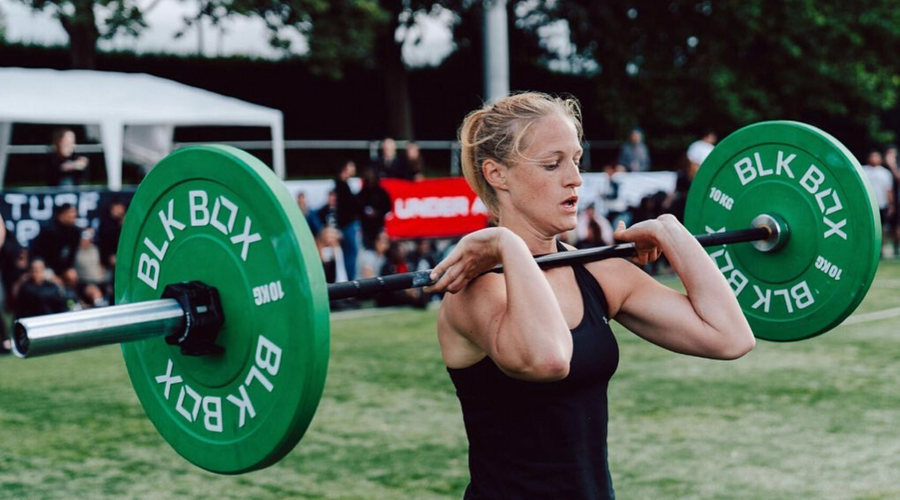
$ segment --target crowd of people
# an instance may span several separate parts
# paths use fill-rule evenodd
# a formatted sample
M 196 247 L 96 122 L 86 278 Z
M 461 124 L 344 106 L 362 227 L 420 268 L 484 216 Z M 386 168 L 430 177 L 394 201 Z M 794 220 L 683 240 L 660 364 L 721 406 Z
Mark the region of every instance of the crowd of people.
M 77 225 L 78 212 L 75 206 L 69 204 L 55 205 L 52 218 L 27 248 L 20 245 L 15 237 L 5 237 L 0 250 L 0 269 L 6 309 L 14 320 L 26 317 L 107 306 L 112 302 L 116 250 L 127 207 L 124 201 L 113 199 L 109 204 L 98 229 L 82 228 Z M 0 352 L 9 352 L 11 347 L 5 333 L 9 326 L 5 321 L 0 321 L 4 341 L 0 346 Z
M 898 148 L 894 145 L 888 145 L 882 149 L 874 148 L 869 151 L 863 168 L 871 185 L 881 218 L 883 234 L 883 241 L 891 240 L 891 244 L 894 258 L 900 256 L 900 195 L 900 167 L 898 167 Z
M 403 156 L 398 155 L 395 140 L 384 138 L 379 158 L 361 170 L 362 185 L 358 193 L 353 193 L 348 181 L 357 175 L 357 167 L 354 161 L 346 161 L 340 166 L 334 179 L 334 187 L 323 206 L 315 208 L 309 207 L 304 192 L 297 193 L 297 202 L 314 236 L 323 265 L 327 282 L 331 283 L 432 268 L 437 263 L 438 251 L 435 242 L 427 239 L 416 241 L 392 241 L 384 229 L 386 216 L 392 207 L 390 195 L 381 185 L 381 178 L 395 178 L 413 181 L 424 179 L 424 162 L 418 145 L 411 141 L 406 143 Z M 380 295 L 374 300 L 377 306 L 409 305 L 424 308 L 432 298 L 419 288 Z M 332 304 L 335 309 L 359 307 L 359 301 L 346 300 Z

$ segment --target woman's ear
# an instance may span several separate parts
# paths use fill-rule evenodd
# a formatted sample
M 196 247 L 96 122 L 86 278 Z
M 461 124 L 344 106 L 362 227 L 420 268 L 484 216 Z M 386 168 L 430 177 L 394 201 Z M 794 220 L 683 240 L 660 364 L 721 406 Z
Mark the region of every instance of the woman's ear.
M 506 175 L 508 170 L 506 166 L 491 159 L 483 161 L 482 168 L 484 177 L 488 183 L 490 185 L 496 190 L 506 190 Z

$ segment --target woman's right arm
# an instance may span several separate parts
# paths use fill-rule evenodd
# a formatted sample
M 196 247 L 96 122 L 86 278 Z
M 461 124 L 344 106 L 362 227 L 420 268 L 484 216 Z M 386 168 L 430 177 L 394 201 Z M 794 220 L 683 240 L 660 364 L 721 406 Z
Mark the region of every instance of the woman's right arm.
M 485 355 L 489 356 L 502 371 L 513 378 L 536 381 L 558 380 L 567 377 L 572 354 L 572 338 L 554 292 L 522 239 L 505 228 L 490 228 L 470 234 L 463 238 L 449 256 L 435 267 L 432 277 L 441 276 L 436 284 L 426 290 L 436 292 L 447 291 L 438 322 L 439 337 L 459 337 L 465 341 L 451 343 L 469 345 L 469 353 L 449 352 L 444 348 L 445 362 L 448 355 L 457 359 L 469 357 L 471 362 L 459 364 L 472 364 Z M 504 265 L 504 273 L 478 276 L 498 264 Z

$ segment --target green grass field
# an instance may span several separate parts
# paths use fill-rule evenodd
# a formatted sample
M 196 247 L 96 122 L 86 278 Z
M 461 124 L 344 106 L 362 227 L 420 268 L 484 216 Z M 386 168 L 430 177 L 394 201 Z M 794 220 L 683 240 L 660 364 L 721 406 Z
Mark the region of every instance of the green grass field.
M 202 471 L 183 460 L 156 434 L 132 391 L 118 347 L 25 361 L 0 357 L 0 499 L 210 499 L 459 499 L 467 482 L 466 443 L 459 407 L 441 361 L 434 333 L 435 312 L 410 310 L 363 318 L 334 318 L 332 356 L 325 396 L 305 439 L 284 460 L 265 470 L 238 476 L 219 476 Z M 822 337 L 794 344 L 759 342 L 754 352 L 735 362 L 708 361 L 668 353 L 617 328 L 622 362 L 610 388 L 610 461 L 619 499 L 900 499 L 900 319 L 893 317 L 844 325 Z M 883 262 L 874 285 L 856 315 L 900 308 L 900 262 Z

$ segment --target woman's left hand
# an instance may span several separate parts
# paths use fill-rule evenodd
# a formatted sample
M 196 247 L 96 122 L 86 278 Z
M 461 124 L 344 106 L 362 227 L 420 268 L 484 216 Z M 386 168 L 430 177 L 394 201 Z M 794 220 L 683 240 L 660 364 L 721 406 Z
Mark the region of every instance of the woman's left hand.
M 619 221 L 613 236 L 616 241 L 628 243 L 634 243 L 637 255 L 630 260 L 639 265 L 643 265 L 655 261 L 664 254 L 659 243 L 659 234 L 662 229 L 658 220 L 653 219 L 640 222 L 627 229 L 624 221 Z

